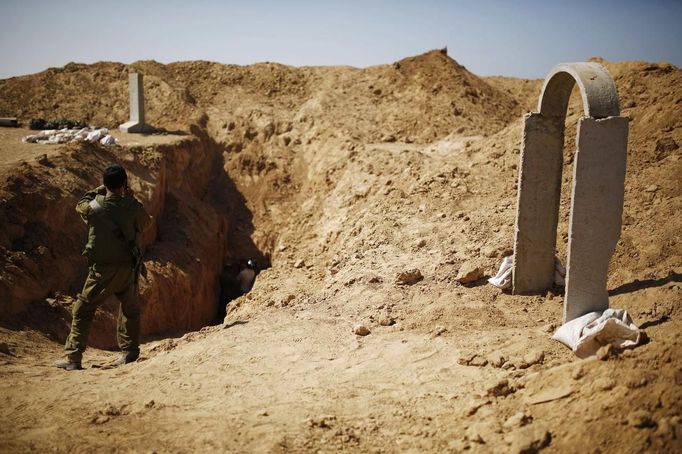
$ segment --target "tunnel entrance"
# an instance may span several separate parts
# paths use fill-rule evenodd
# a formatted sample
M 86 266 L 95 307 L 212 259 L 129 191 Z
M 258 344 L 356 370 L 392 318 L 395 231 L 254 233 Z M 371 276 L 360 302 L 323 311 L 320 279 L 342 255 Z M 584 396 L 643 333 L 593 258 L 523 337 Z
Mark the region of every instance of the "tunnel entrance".
M 204 129 L 193 128 L 193 134 L 146 147 L 122 148 L 114 151 L 92 144 L 83 144 L 69 153 L 61 153 L 52 166 L 23 166 L 21 180 L 31 184 L 31 191 L 10 190 L 12 197 L 0 202 L 0 210 L 7 214 L 7 233 L 20 239 L 10 238 L 12 266 L 17 270 L 12 282 L 2 289 L 11 305 L 4 305 L 0 313 L 1 325 L 9 329 L 18 330 L 28 328 L 45 334 L 57 343 L 63 343 L 69 332 L 72 306 L 83 285 L 88 265 L 81 254 L 87 238 L 86 227 L 73 208 L 83 193 L 100 184 L 102 168 L 109 162 L 118 162 L 126 168 L 131 185 L 155 221 L 152 230 L 140 238 L 144 251 L 144 261 L 147 272 L 140 280 L 139 295 L 143 309 L 141 326 L 143 339 L 196 330 L 223 321 L 226 303 L 239 296 L 221 276 L 237 270 L 245 260 L 254 259 L 262 270 L 271 266 L 269 250 L 254 241 L 254 217 L 245 198 L 231 177 L 225 159 L 226 147 L 213 140 Z M 99 307 L 91 330 L 89 346 L 106 349 L 117 349 L 115 333 L 119 302 L 113 296 Z M 64 193 L 61 173 L 66 172 L 72 187 L 69 193 Z M 25 227 L 27 218 L 32 227 L 29 232 Z M 30 242 L 18 240 L 30 237 Z

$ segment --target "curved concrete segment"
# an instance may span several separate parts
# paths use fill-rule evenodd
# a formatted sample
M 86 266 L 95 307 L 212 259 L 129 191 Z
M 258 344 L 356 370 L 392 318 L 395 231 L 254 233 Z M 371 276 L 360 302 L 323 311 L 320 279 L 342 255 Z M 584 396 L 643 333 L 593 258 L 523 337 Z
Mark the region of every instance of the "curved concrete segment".
M 581 92 L 585 114 L 578 122 L 569 225 L 568 252 L 564 314 L 564 321 L 569 321 L 591 311 L 603 311 L 609 307 L 606 283 L 608 266 L 620 235 L 627 150 L 628 120 L 619 116 L 618 98 L 614 82 L 605 68 L 595 63 L 566 63 L 555 66 L 546 79 L 538 106 L 541 112 L 525 115 L 519 172 L 516 222 L 514 244 L 513 291 L 518 294 L 542 292 L 552 287 L 554 280 L 555 247 L 560 202 L 565 118 L 572 87 L 577 83 Z
M 578 63 L 565 63 L 559 64 L 552 68 L 545 80 L 538 104 L 538 109 L 541 114 L 548 117 L 565 117 L 570 94 L 574 84 L 578 84 L 582 98 L 585 116 L 597 119 L 620 115 L 619 108 L 619 102 L 615 84 L 609 72 L 600 63 L 580 62 Z

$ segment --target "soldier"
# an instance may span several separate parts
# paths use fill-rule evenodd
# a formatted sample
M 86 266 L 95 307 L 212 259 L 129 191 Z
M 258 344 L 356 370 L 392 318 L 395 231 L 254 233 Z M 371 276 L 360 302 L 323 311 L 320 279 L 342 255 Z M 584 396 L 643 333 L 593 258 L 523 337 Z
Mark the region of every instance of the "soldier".
M 217 319 L 221 320 L 225 318 L 227 311 L 227 305 L 233 300 L 251 291 L 254 285 L 257 274 L 258 268 L 257 264 L 255 260 L 249 259 L 247 263 L 239 265 L 236 263 L 232 263 L 224 267 L 220 277 L 221 292 L 220 297 L 221 304 L 218 305 L 218 310 Z M 240 268 L 239 273 L 235 274 L 237 266 Z
M 253 287 L 255 281 L 257 270 L 257 263 L 253 260 L 249 259 L 245 267 L 241 270 L 236 279 L 239 284 L 240 289 L 243 294 L 250 292 Z
M 65 345 L 65 358 L 55 363 L 56 367 L 68 370 L 82 369 L 81 364 L 82 355 L 86 347 L 90 327 L 97 307 L 111 295 L 116 295 L 121 303 L 117 325 L 117 342 L 123 354 L 113 365 L 121 365 L 136 361 L 139 356 L 140 306 L 138 302 L 136 284 L 141 259 L 138 244 L 138 235 L 151 225 L 151 219 L 128 185 L 126 171 L 119 164 L 110 164 L 103 172 L 103 185 L 86 193 L 76 206 L 76 210 L 88 225 L 88 241 L 83 254 L 88 258 L 89 272 L 82 291 L 73 307 L 71 331 Z

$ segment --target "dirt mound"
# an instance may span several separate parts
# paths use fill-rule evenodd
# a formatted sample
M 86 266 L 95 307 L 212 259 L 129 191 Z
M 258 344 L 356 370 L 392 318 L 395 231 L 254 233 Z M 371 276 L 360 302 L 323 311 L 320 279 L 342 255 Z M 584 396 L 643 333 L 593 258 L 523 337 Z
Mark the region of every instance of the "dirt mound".
M 345 67 L 295 68 L 269 63 L 243 67 L 202 62 L 173 63 L 138 62 L 131 65 L 172 95 L 148 106 L 156 125 L 192 131 L 192 135 L 170 145 L 81 148 L 62 146 L 50 169 L 34 163 L 10 165 L 2 175 L 0 205 L 4 217 L 2 278 L 10 301 L 38 299 L 42 281 L 66 295 L 33 304 L 0 329 L 6 402 L 1 413 L 11 423 L 0 430 L 4 450 L 72 450 L 84 445 L 105 449 L 111 442 L 98 432 L 105 429 L 122 448 L 168 450 L 318 451 L 322 450 L 531 452 L 545 447 L 565 453 L 577 449 L 673 452 L 680 449 L 680 327 L 682 323 L 682 253 L 679 244 L 682 202 L 680 69 L 664 64 L 602 62 L 616 79 L 623 113 L 631 118 L 623 232 L 608 276 L 612 306 L 627 309 L 651 340 L 631 352 L 582 361 L 549 337 L 561 321 L 562 299 L 559 289 L 531 297 L 508 295 L 484 283 L 512 248 L 522 113 L 535 107 L 541 81 L 476 77 L 439 50 L 364 70 Z M 82 272 L 76 258 L 84 233 L 71 229 L 74 201 L 109 158 L 131 166 L 144 201 L 155 209 L 160 225 L 145 257 L 151 272 L 142 294 L 150 303 L 147 332 L 160 331 L 161 324 L 193 319 L 208 307 L 222 261 L 261 252 L 273 265 L 259 275 L 254 291 L 231 302 L 226 324 L 143 345 L 143 361 L 114 371 L 94 367 L 77 376 L 46 367 L 61 348 L 53 340 L 69 318 L 63 314 Z M 88 78 L 96 70 L 121 80 L 116 102 L 125 105 L 125 66 L 105 63 L 82 67 L 67 77 L 62 69 L 0 82 L 0 93 L 20 93 L 28 116 L 56 116 L 31 84 L 52 84 L 57 98 L 60 85 Z M 569 106 L 558 249 L 564 255 L 575 124 L 582 109 L 576 93 Z M 115 124 L 126 110 L 94 110 L 92 116 Z M 20 105 L 15 98 L 1 95 L 0 114 L 16 113 Z M 87 350 L 85 363 L 97 366 L 107 360 L 106 352 Z M 58 114 L 76 119 L 84 110 L 73 109 Z M 457 278 L 464 275 L 484 276 L 464 285 Z M 370 334 L 357 337 L 353 328 L 363 324 Z M 57 265 L 65 270 L 58 279 L 48 273 Z M 56 260 L 39 250 L 60 251 Z M 24 378 L 40 367 L 40 379 Z
M 537 105 L 543 82 L 543 79 L 529 80 L 509 77 L 497 76 L 482 77 L 487 83 L 501 91 L 507 93 L 518 102 L 521 107 L 523 112 L 528 112 L 537 111 Z
M 71 63 L 62 68 L 52 68 L 37 74 L 0 80 L 0 88 L 3 92 L 0 102 L 0 111 L 2 115 L 19 117 L 26 125 L 31 118 L 66 118 L 85 121 L 90 124 L 114 128 L 128 120 L 128 86 L 127 75 L 135 66 L 129 67 L 119 63 L 102 62 L 92 65 Z M 151 73 L 145 80 L 145 91 L 147 119 L 150 123 L 173 130 L 180 128 L 187 129 L 187 119 L 191 119 L 195 109 L 186 97 L 183 87 L 170 84 Z
M 438 50 L 392 64 L 363 69 L 347 67 L 296 68 L 270 63 L 247 66 L 226 65 L 200 61 L 165 65 L 152 61 L 140 61 L 128 66 L 105 62 L 89 65 L 71 63 L 63 68 L 52 68 L 38 74 L 1 80 L 0 115 L 15 116 L 26 122 L 33 117 L 75 118 L 102 126 L 115 127 L 128 118 L 127 72 L 136 71 L 144 73 L 147 120 L 153 125 L 171 130 L 188 130 L 189 125 L 197 122 L 202 114 L 219 109 L 222 116 L 258 105 L 260 112 L 267 115 L 271 109 L 290 121 L 317 122 L 317 133 L 353 137 L 367 141 L 377 141 L 382 138 L 407 141 L 429 141 L 454 131 L 490 133 L 500 129 L 519 111 L 516 101 L 509 95 L 494 88 Z

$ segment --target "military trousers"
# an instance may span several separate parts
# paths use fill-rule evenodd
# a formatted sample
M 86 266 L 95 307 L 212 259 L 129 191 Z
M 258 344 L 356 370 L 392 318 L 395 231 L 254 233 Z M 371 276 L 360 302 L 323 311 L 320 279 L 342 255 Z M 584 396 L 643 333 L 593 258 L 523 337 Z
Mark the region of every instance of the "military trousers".
M 140 318 L 141 311 L 136 289 L 134 271 L 130 265 L 115 265 L 93 264 L 90 269 L 82 291 L 72 309 L 72 321 L 71 330 L 65 345 L 65 356 L 71 360 L 80 362 L 86 347 L 90 329 L 97 307 L 111 295 L 115 295 L 121 302 L 117 323 L 117 339 L 119 348 L 125 352 L 139 352 Z

